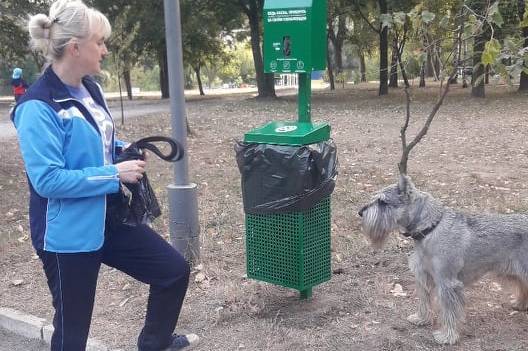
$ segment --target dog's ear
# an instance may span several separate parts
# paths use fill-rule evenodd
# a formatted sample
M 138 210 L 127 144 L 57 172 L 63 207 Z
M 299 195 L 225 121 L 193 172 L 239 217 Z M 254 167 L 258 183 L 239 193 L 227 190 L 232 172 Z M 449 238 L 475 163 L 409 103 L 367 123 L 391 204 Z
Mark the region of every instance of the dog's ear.
M 415 187 L 410 177 L 406 175 L 400 175 L 398 183 L 398 187 L 400 192 L 400 194 L 406 195 L 408 196 L 415 192 Z

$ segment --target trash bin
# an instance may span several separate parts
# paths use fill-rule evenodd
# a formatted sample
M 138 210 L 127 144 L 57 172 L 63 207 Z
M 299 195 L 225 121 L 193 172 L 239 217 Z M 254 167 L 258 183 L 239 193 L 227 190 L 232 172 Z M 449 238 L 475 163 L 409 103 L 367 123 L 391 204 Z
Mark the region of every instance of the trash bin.
M 311 72 L 326 69 L 326 0 L 265 0 L 263 9 L 264 46 L 264 73 L 298 73 L 298 122 L 272 122 L 246 133 L 243 142 L 236 144 L 237 161 L 241 176 L 246 229 L 246 257 L 248 277 L 299 290 L 302 299 L 310 297 L 314 286 L 330 279 L 331 275 L 330 231 L 331 227 L 330 196 L 334 188 L 337 171 L 337 157 L 336 148 L 330 137 L 330 126 L 326 123 L 315 124 L 311 122 Z
M 335 144 L 329 137 L 330 127 L 326 124 L 317 124 L 293 122 L 273 122 L 245 134 L 244 142 L 240 142 L 235 145 L 237 162 L 241 175 L 242 189 L 246 229 L 246 260 L 248 277 L 299 290 L 302 298 L 311 297 L 312 287 L 330 279 L 331 275 L 331 256 L 330 249 L 331 215 L 330 196 L 334 188 L 337 174 L 337 153 Z

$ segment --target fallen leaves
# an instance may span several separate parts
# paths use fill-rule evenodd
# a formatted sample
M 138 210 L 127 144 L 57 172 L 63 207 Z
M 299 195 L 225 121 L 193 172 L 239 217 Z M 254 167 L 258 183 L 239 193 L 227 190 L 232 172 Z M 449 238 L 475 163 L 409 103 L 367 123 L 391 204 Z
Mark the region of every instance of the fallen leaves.
M 16 280 L 12 280 L 11 283 L 14 286 L 19 286 L 23 284 L 24 282 L 24 280 L 22 279 L 14 279 Z
M 407 293 L 403 291 L 403 286 L 402 288 L 401 284 L 395 283 L 390 291 L 395 297 L 407 297 Z

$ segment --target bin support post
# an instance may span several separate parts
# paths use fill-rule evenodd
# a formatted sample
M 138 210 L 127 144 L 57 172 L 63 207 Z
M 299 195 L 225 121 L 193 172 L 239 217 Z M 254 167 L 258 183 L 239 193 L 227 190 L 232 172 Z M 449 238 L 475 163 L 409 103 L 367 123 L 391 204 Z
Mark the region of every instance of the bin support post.
M 300 291 L 300 298 L 301 300 L 310 299 L 312 296 L 312 289 L 311 287 Z
M 311 123 L 311 73 L 298 73 L 298 118 L 299 122 Z

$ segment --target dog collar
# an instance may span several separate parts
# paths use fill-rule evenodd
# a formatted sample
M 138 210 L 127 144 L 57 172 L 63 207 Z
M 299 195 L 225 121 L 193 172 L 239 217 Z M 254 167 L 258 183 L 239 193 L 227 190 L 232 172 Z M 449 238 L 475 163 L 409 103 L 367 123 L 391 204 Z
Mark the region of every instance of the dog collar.
M 429 227 L 420 231 L 406 232 L 402 232 L 401 234 L 406 237 L 410 237 L 414 239 L 415 241 L 419 241 L 425 238 L 428 234 L 432 232 L 440 222 L 442 218 L 442 214 L 439 219 Z

